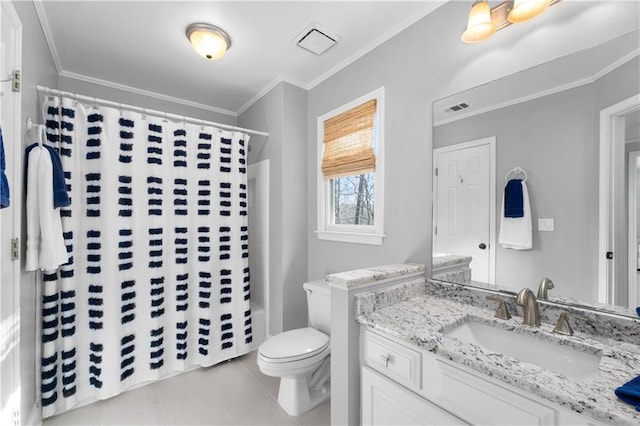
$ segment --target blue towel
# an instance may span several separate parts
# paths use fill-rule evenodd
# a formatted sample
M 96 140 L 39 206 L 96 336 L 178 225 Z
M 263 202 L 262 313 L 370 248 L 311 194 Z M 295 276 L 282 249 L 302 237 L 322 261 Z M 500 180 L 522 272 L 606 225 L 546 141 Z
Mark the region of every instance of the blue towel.
M 616 389 L 615 392 L 616 396 L 621 399 L 621 400 L 634 406 L 638 412 L 640 409 L 640 375 L 621 386 Z
M 54 208 L 70 206 L 71 202 L 67 190 L 63 169 L 60 157 L 57 150 L 47 145 L 43 145 L 49 152 L 51 158 L 53 173 L 53 194 Z M 25 153 L 26 158 L 25 163 L 25 177 L 28 166 L 28 157 L 31 150 L 39 144 L 35 143 L 26 148 Z
M 513 179 L 508 181 L 507 185 L 505 186 L 504 201 L 504 217 L 513 218 L 520 218 L 524 216 L 523 199 L 522 181 L 519 179 Z
M 6 163 L 4 149 L 1 127 L 0 129 L 0 209 L 4 208 L 9 207 L 10 203 L 10 193 L 8 181 L 5 173 Z
M 636 307 L 636 311 L 639 316 L 640 316 L 640 306 L 638 307 Z

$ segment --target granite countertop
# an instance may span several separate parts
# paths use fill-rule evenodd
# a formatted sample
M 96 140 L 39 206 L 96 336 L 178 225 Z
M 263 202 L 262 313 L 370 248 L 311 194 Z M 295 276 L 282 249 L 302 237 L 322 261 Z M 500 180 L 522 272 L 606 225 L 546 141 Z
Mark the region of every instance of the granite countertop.
M 389 289 L 374 291 L 356 296 L 358 319 L 361 324 L 452 361 L 463 365 L 505 383 L 606 424 L 625 425 L 640 425 L 640 413 L 631 406 L 619 400 L 614 393 L 614 389 L 640 374 L 640 351 L 638 346 L 604 337 L 577 332 L 572 336 L 562 336 L 552 333 L 553 325 L 545 322 L 539 327 L 524 326 L 520 317 L 504 320 L 493 318 L 493 310 L 429 294 L 424 280 L 415 280 Z M 578 348 L 586 352 L 601 353 L 601 360 L 598 373 L 591 379 L 579 380 L 484 349 L 442 334 L 469 319 L 507 329 L 517 333 L 534 335 L 539 338 Z
M 413 274 L 423 274 L 425 270 L 425 265 L 421 264 L 406 263 L 404 264 L 397 264 L 385 265 L 350 271 L 327 275 L 324 280 L 331 285 L 335 285 L 347 288 L 351 288 L 360 286 L 375 282 Z
M 472 257 L 468 256 L 453 254 L 434 254 L 432 260 L 432 268 L 443 268 L 449 266 L 463 264 L 467 264 L 472 261 Z

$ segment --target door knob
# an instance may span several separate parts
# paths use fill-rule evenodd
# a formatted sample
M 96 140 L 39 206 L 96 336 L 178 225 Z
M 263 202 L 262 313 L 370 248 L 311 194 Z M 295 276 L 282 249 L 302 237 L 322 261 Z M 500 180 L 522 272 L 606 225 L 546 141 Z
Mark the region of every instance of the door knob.
M 485 247 L 487 247 L 485 243 L 480 243 L 478 247 L 483 250 L 487 248 Z

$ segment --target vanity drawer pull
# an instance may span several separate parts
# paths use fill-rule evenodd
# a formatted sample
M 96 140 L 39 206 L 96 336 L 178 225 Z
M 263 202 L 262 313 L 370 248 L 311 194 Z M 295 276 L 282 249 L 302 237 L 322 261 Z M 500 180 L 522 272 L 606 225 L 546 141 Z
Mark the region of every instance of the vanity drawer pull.
M 380 355 L 380 362 L 385 368 L 389 366 L 390 356 L 388 355 Z
M 415 389 L 420 389 L 421 377 L 421 358 L 420 353 L 412 349 L 369 331 L 365 331 L 363 335 L 363 356 L 364 362 L 372 368 L 380 372 L 398 382 L 408 387 Z

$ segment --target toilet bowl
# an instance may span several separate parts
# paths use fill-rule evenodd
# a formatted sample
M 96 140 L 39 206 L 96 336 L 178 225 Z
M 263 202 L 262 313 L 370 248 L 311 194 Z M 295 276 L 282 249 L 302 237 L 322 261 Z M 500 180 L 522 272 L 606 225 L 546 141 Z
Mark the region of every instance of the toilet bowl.
M 330 294 L 328 286 L 323 280 L 304 284 L 304 288 L 307 294 L 309 314 L 309 327 L 290 330 L 274 336 L 263 343 L 258 350 L 257 364 L 262 373 L 269 376 L 280 378 L 278 401 L 281 407 L 291 416 L 297 416 L 309 410 L 329 398 L 330 394 L 330 302 Z

